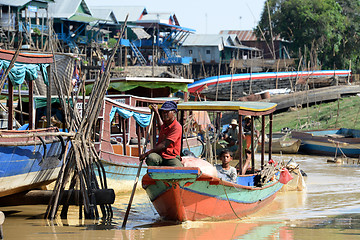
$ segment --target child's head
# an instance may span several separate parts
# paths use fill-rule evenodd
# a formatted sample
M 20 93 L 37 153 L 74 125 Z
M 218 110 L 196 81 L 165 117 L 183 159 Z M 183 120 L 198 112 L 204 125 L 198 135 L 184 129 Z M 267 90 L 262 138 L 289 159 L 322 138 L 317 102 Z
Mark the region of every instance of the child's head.
M 232 152 L 227 149 L 225 149 L 221 151 L 220 155 L 220 159 L 222 162 L 223 163 L 228 163 L 232 160 L 233 156 Z

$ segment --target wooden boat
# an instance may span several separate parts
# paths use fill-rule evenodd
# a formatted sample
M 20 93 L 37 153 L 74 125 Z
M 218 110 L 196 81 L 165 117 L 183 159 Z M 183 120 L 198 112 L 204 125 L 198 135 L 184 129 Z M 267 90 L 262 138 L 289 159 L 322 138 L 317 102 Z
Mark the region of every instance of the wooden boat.
M 301 139 L 290 139 L 286 140 L 286 134 L 284 133 L 274 133 L 272 137 L 272 152 L 275 153 L 294 154 L 298 152 L 301 143 Z M 265 141 L 265 152 L 269 152 L 269 141 Z
M 123 102 L 130 102 L 127 96 L 117 97 L 112 96 L 104 99 L 103 107 L 98 122 L 98 135 L 95 144 L 102 162 L 104 166 L 109 186 L 119 192 L 124 192 L 132 190 L 133 183 L 136 176 L 139 165 L 139 152 L 144 148 L 145 140 L 145 132 L 150 123 L 151 110 L 147 107 L 136 107 Z M 201 141 L 196 137 L 190 137 L 184 140 L 184 145 L 189 147 L 191 152 L 197 154 L 202 153 L 204 147 Z M 154 103 L 159 103 L 166 102 L 167 98 L 148 99 Z M 142 177 L 146 172 L 147 166 L 144 164 L 139 177 Z M 156 134 L 152 134 L 151 142 L 156 142 Z M 131 99 L 143 100 L 147 98 L 142 98 L 131 96 Z M 185 147 L 184 150 L 189 150 L 188 147 Z M 137 103 L 132 103 L 135 105 L 140 105 Z
M 354 129 L 342 128 L 338 129 L 318 130 L 302 132 L 298 131 L 292 131 L 291 134 L 292 138 L 299 139 L 301 140 L 301 145 L 299 150 L 303 153 L 309 154 L 313 154 L 331 156 L 342 156 L 358 158 L 360 155 L 360 130 Z
M 33 88 L 33 83 L 37 76 L 37 70 L 42 69 L 42 74 L 47 74 L 46 66 L 53 61 L 52 55 L 19 53 L 17 60 L 22 63 L 15 62 L 15 69 L 10 70 L 11 76 L 8 78 L 6 91 L 1 90 L 1 95 L 8 97 L 8 104 L 7 108 L 1 105 L 3 111 L 7 113 L 7 130 L 0 130 L 0 197 L 6 196 L 27 190 L 43 187 L 56 179 L 63 162 L 63 158 L 66 148 L 66 139 L 67 133 L 60 132 L 57 127 L 52 127 L 48 125 L 41 129 L 35 129 L 35 112 Z M 13 129 L 15 125 L 14 122 L 20 125 L 15 119 L 13 106 L 15 94 L 13 85 L 21 84 L 26 80 L 28 87 L 25 97 L 29 99 L 28 104 L 21 113 L 28 123 L 17 130 Z M 0 69 L 6 70 L 11 65 L 10 60 L 14 58 L 15 53 L 11 51 L 0 50 Z M 17 91 L 19 99 L 22 91 Z M 47 115 L 50 116 L 50 110 Z
M 291 89 L 293 85 L 300 84 L 306 84 L 306 80 L 310 80 L 315 86 L 320 87 L 335 85 L 334 77 L 338 78 L 338 83 L 343 84 L 348 83 L 348 78 L 351 74 L 351 70 L 320 70 L 316 71 L 304 71 L 282 72 L 269 72 L 247 73 L 228 75 L 214 76 L 199 80 L 189 84 L 188 89 L 190 93 L 203 95 L 210 99 L 224 100 L 228 100 L 232 92 L 233 99 L 237 99 L 244 97 L 244 93 L 259 93 L 266 89 L 284 89 L 286 88 Z M 236 89 L 236 91 L 231 91 L 231 85 L 233 90 Z
M 0 130 L 0 197 L 2 197 L 31 189 L 40 188 L 50 183 L 56 179 L 63 162 L 63 158 L 65 151 L 65 142 L 62 136 L 63 133 L 59 132 L 58 127 L 51 128 L 28 130 Z
M 222 220 L 240 218 L 254 212 L 267 205 L 275 198 L 276 194 L 282 187 L 285 179 L 284 176 L 275 170 L 266 178 L 262 175 L 268 167 L 273 167 L 272 162 L 265 166 L 264 159 L 264 144 L 262 144 L 261 162 L 263 171 L 255 171 L 254 149 L 252 147 L 252 167 L 248 174 L 238 176 L 236 183 L 228 182 L 218 178 L 213 172 L 213 166 L 209 163 L 201 159 L 194 159 L 191 161 L 183 161 L 184 167 L 148 167 L 147 174 L 143 177 L 142 184 L 154 206 L 163 219 L 178 221 L 197 220 L 206 220 L 211 219 Z M 270 103 L 248 102 L 206 102 L 188 102 L 178 104 L 178 109 L 181 110 L 181 120 L 185 110 L 191 110 L 214 111 L 218 112 L 223 111 L 236 111 L 239 115 L 239 124 L 243 115 L 251 115 L 254 122 L 254 116 L 263 116 L 262 120 L 262 132 L 265 133 L 265 116 L 269 115 L 272 120 L 272 114 L 275 110 L 276 104 Z M 240 154 L 239 164 L 241 173 L 242 167 L 242 157 Z M 239 144 L 240 151 L 243 144 Z M 271 154 L 269 154 L 269 161 L 271 158 Z

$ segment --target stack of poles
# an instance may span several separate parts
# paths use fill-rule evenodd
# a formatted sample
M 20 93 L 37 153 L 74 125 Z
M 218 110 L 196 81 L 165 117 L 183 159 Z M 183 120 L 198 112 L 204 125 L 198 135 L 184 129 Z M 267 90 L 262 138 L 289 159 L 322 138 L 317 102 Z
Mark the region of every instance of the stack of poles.
M 91 139 L 92 133 L 96 130 L 94 128 L 103 104 L 105 95 L 110 83 L 110 69 L 127 23 L 128 15 L 121 30 L 121 34 L 113 51 L 107 62 L 106 70 L 99 76 L 95 82 L 86 106 L 83 106 L 83 117 L 76 107 L 76 101 L 77 97 L 69 88 L 66 84 L 68 81 L 62 81 L 58 77 L 55 56 L 54 59 L 54 70 L 52 74 L 54 83 L 59 95 L 60 102 L 64 112 L 66 125 L 69 132 L 73 132 L 76 135 L 67 143 L 66 150 L 67 154 L 64 158 L 64 162 L 55 185 L 54 190 L 45 214 L 45 218 L 52 220 L 56 217 L 60 202 L 69 202 L 71 195 L 78 193 L 74 197 L 79 200 L 79 218 L 83 218 L 82 211 L 82 204 L 85 218 L 90 219 L 99 219 L 99 214 L 95 196 L 95 192 L 100 189 L 99 183 L 95 174 L 94 166 L 97 167 L 100 184 L 102 189 L 107 189 L 106 176 L 98 154 Z M 102 214 L 102 219 L 112 219 L 112 210 L 110 204 L 99 204 Z M 61 213 L 61 218 L 67 218 L 67 214 L 69 205 L 64 203 Z M 69 190 L 68 199 L 64 201 L 63 197 L 67 186 Z M 54 50 L 53 41 L 50 41 L 51 49 L 54 56 Z M 79 91 L 86 88 L 79 87 Z M 74 191 L 76 187 L 81 191 Z M 85 91 L 82 96 L 85 98 Z

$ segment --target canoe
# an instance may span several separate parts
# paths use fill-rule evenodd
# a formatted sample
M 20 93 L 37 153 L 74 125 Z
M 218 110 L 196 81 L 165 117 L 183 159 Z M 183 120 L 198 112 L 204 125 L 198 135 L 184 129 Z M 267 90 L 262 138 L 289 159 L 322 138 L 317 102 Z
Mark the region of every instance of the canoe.
M 354 129 L 340 128 L 338 129 L 317 130 L 311 131 L 306 131 L 302 132 L 298 131 L 292 131 L 291 136 L 296 139 L 301 139 L 301 145 L 299 151 L 306 154 L 310 154 L 330 156 L 341 156 L 358 158 L 360 155 L 360 130 Z
M 285 133 L 274 133 L 272 136 L 272 152 L 275 153 L 293 154 L 297 153 L 299 149 L 301 144 L 301 140 L 299 139 L 285 139 L 286 135 Z M 269 142 L 265 140 L 265 152 L 269 153 Z

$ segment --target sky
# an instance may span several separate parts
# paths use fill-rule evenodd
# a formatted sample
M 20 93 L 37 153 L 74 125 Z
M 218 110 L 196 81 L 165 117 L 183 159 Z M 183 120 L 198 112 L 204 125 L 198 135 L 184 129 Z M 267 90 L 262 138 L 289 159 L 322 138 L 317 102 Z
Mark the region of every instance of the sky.
M 148 12 L 165 12 L 174 13 L 177 17 L 180 24 L 183 27 L 194 29 L 199 34 L 218 34 L 222 30 L 251 30 L 256 26 L 260 18 L 266 0 L 182 0 L 178 1 L 170 0 L 105 0 L 85 0 L 89 6 L 104 6 L 108 5 L 131 6 L 145 6 Z

